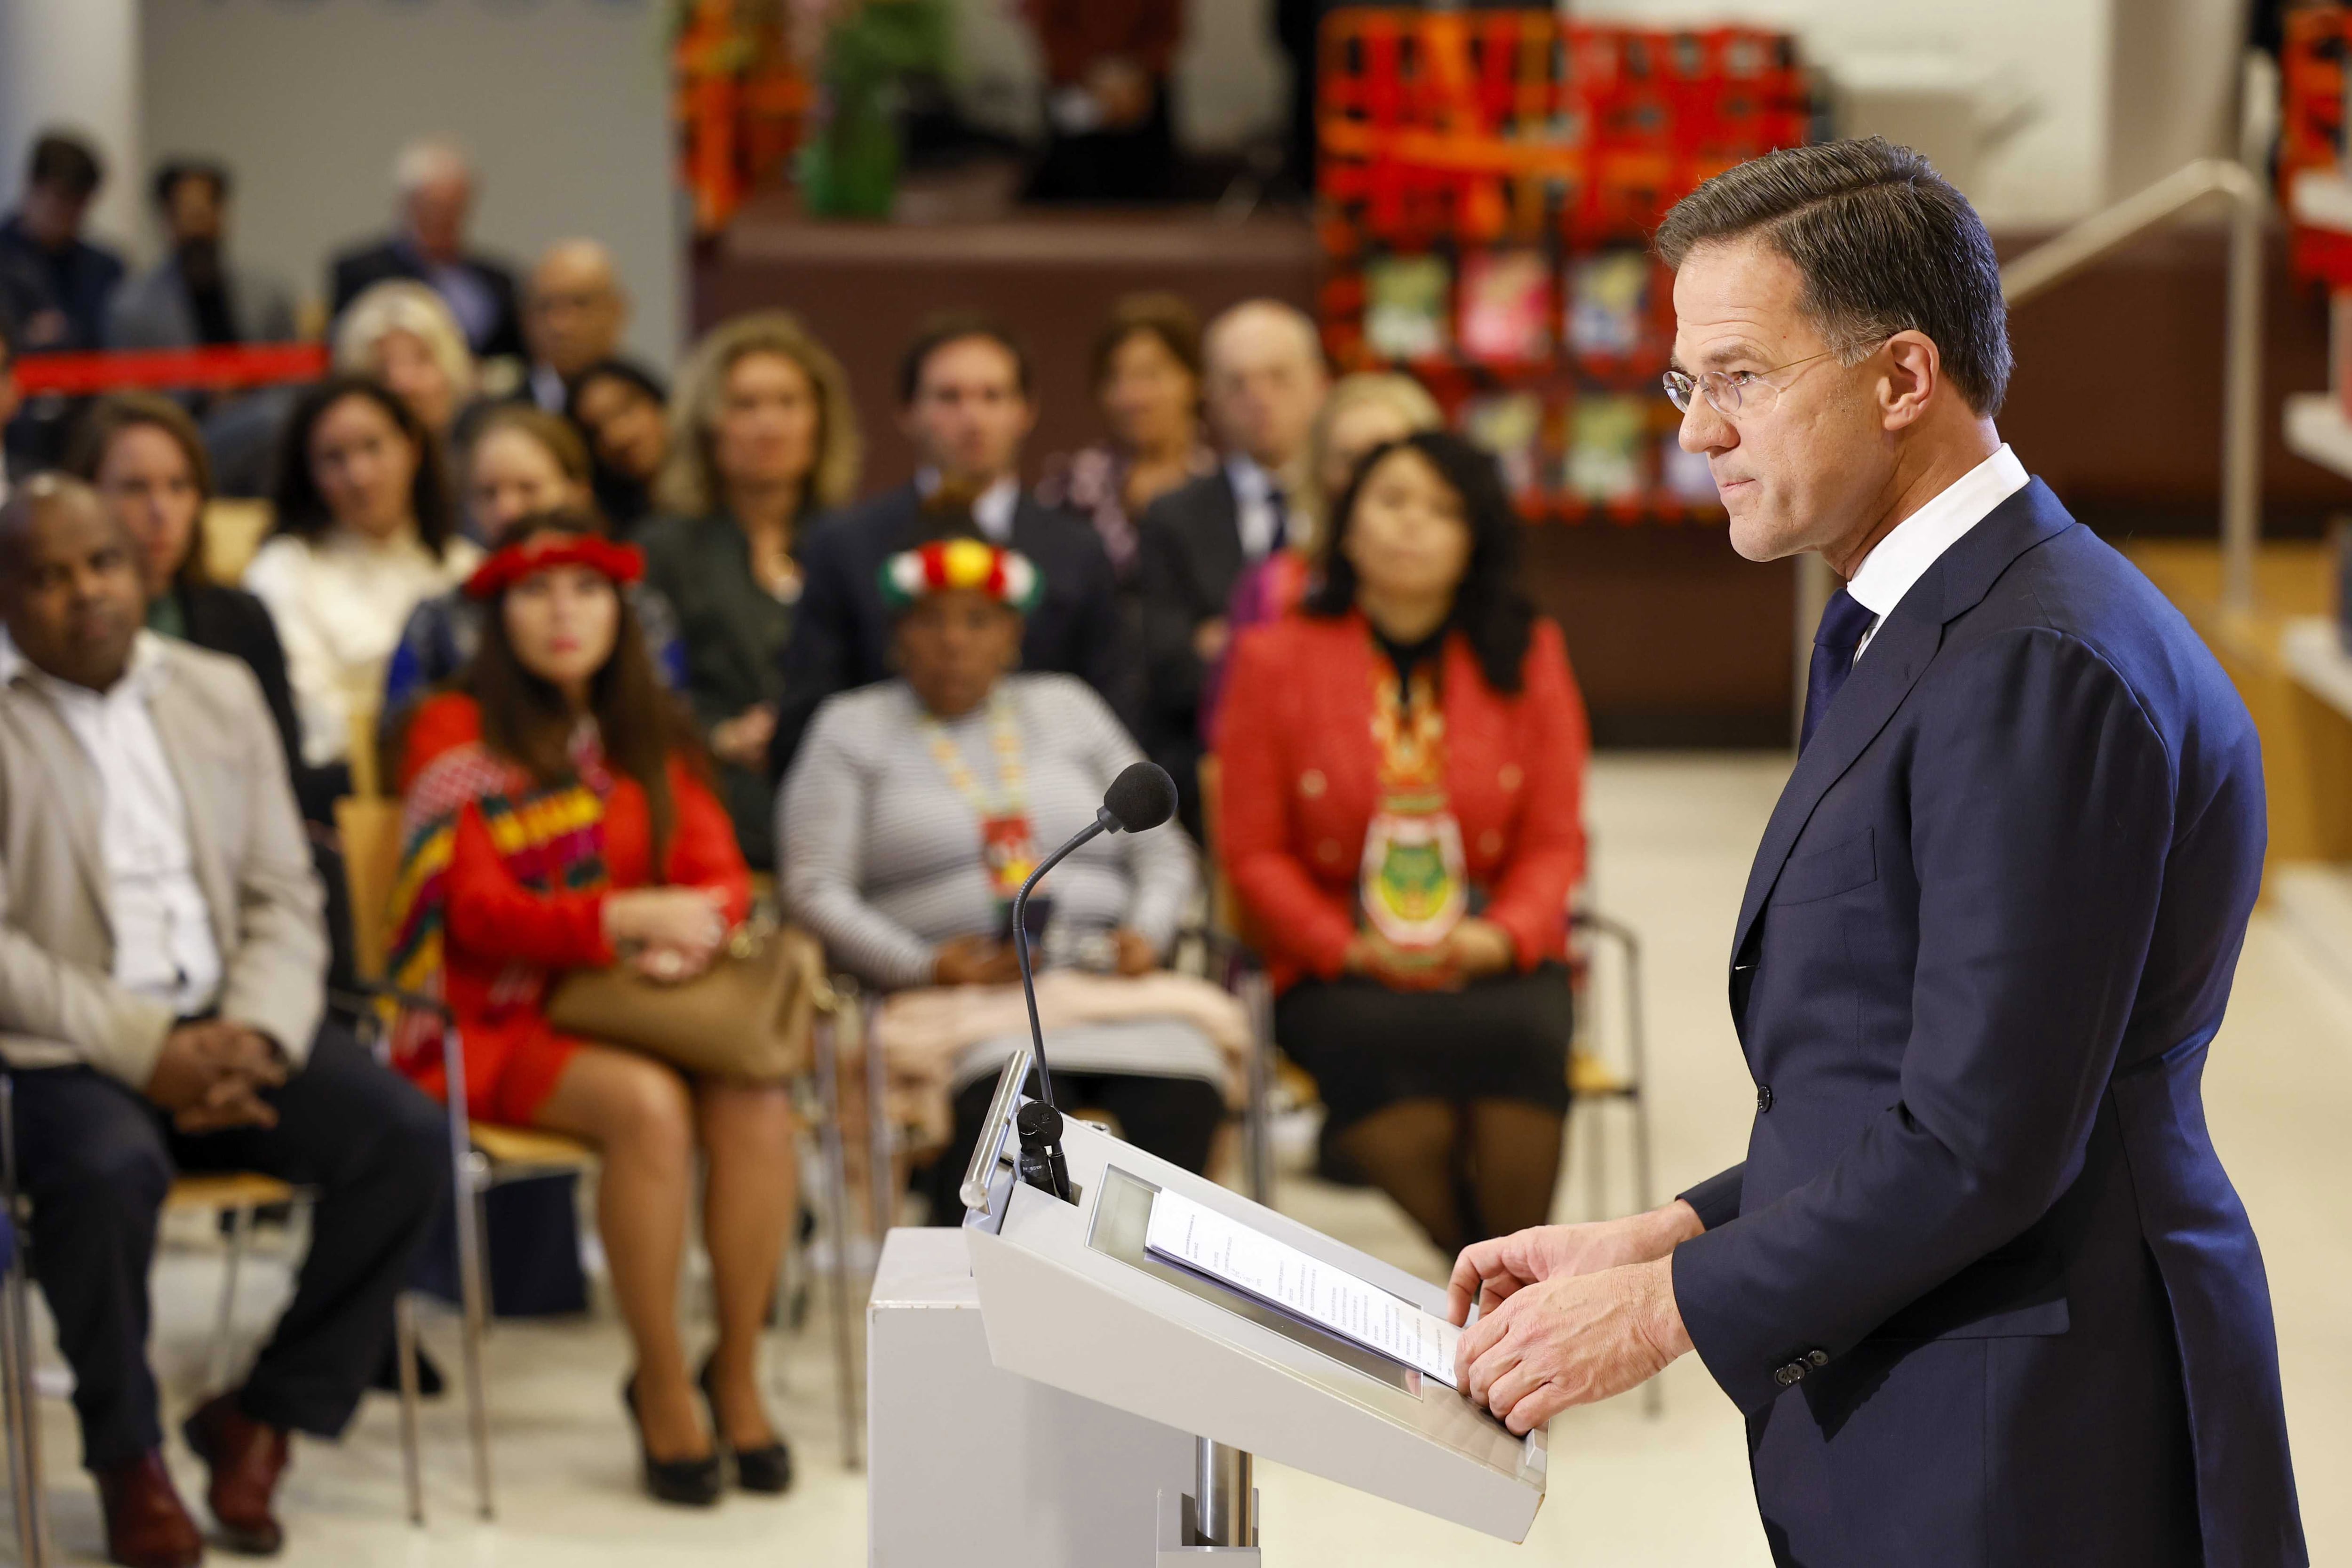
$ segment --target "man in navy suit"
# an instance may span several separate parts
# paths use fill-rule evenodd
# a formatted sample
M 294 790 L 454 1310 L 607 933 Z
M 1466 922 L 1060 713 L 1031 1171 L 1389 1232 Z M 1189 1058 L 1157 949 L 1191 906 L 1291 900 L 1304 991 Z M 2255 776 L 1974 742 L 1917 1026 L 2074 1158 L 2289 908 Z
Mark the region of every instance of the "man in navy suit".
M 1517 1432 L 1636 1384 L 1692 1348 L 1747 1417 L 1754 1486 L 1775 1562 L 1813 1568 L 2304 1564 L 2268 1290 L 2252 1228 L 2208 1136 L 2199 1088 L 2260 881 L 2266 823 L 2258 741 L 2240 699 L 2180 615 L 2027 473 L 1993 426 L 2011 366 L 1996 258 L 1978 216 L 1917 154 L 1873 138 L 1775 153 L 1711 180 L 1668 215 L 1657 247 L 1676 272 L 1674 397 L 1685 449 L 1708 456 L 1740 554 L 1761 561 L 1814 550 L 1842 576 L 1813 649 L 1801 754 L 1755 861 L 1734 934 L 1729 1002 L 1757 1094 L 1748 1160 L 1654 1212 L 1604 1225 L 1533 1229 L 1466 1249 L 1454 1272 L 1466 1385 Z

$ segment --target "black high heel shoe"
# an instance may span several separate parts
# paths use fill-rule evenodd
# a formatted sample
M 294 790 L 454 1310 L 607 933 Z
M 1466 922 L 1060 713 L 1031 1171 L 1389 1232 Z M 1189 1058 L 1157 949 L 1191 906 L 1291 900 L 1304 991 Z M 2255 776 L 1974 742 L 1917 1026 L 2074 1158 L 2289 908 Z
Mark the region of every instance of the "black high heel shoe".
M 641 1454 L 643 1483 L 648 1494 L 659 1501 L 686 1506 L 709 1507 L 719 1502 L 723 1490 L 722 1465 L 715 1445 L 712 1452 L 700 1458 L 674 1460 L 655 1459 L 646 1443 L 635 1392 L 635 1373 L 623 1384 L 622 1398 L 637 1433 Z
M 747 1492 L 772 1495 L 782 1494 L 790 1489 L 793 1474 L 791 1449 L 780 1436 L 773 1442 L 755 1449 L 732 1451 L 737 1484 Z M 719 1415 L 714 1384 L 712 1362 L 706 1360 L 696 1379 L 709 1409 L 717 1443 L 723 1447 L 726 1444 L 724 1423 Z

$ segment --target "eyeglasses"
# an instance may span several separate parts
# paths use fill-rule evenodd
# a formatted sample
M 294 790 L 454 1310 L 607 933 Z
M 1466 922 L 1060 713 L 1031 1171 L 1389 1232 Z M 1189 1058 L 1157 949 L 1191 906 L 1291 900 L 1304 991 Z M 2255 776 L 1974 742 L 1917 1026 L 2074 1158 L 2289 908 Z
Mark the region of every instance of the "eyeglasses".
M 1714 411 L 1728 419 L 1746 408 L 1758 414 L 1769 410 L 1783 388 L 1764 378 L 1828 357 L 1835 351 L 1825 351 L 1759 372 L 1709 372 L 1695 376 L 1679 370 L 1667 371 L 1663 377 L 1664 389 L 1674 408 L 1686 414 L 1692 406 L 1695 395 L 1703 395 Z

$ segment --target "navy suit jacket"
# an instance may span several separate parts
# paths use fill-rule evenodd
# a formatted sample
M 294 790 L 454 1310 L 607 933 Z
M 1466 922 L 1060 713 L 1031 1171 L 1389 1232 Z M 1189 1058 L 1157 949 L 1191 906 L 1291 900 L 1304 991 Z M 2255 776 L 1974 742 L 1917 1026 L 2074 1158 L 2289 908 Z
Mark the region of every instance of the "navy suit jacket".
M 358 295 L 378 282 L 394 279 L 428 281 L 419 262 L 395 236 L 362 246 L 333 257 L 330 269 L 331 315 L 339 316 Z M 513 274 L 504 266 L 481 255 L 463 256 L 457 264 L 478 278 L 494 302 L 493 321 L 484 335 L 469 344 L 478 357 L 522 356 L 527 353 L 521 333 L 518 289 Z
M 909 482 L 824 521 L 811 531 L 799 552 L 804 584 L 782 660 L 782 693 L 770 758 L 772 773 L 782 777 L 818 705 L 834 693 L 888 679 L 892 618 L 882 595 L 878 574 L 889 556 L 929 539 L 933 525 L 925 518 L 917 489 Z M 1028 615 L 1021 661 L 1026 670 L 1075 674 L 1095 688 L 1124 721 L 1132 724 L 1134 659 L 1118 610 L 1114 573 L 1098 537 L 1087 523 L 1022 494 L 1013 515 L 1009 544 L 1029 557 L 1043 579 L 1041 600 Z
M 1749 878 L 1735 939 L 1730 1006 L 1759 1097 L 1747 1163 L 1685 1194 L 1708 1228 L 1674 1255 L 1675 1292 L 1698 1354 L 1748 1418 L 1755 1487 L 1775 1561 L 1813 1568 L 2036 1564 L 2255 1568 L 2306 1562 L 2288 1452 L 2271 1306 L 2255 1235 L 2208 1136 L 2199 1087 L 2257 892 L 2267 832 L 2260 752 L 2245 707 L 2191 627 L 2133 566 L 2072 519 L 2037 479 L 1952 545 L 1885 618 L 1801 757 L 1774 812 Z

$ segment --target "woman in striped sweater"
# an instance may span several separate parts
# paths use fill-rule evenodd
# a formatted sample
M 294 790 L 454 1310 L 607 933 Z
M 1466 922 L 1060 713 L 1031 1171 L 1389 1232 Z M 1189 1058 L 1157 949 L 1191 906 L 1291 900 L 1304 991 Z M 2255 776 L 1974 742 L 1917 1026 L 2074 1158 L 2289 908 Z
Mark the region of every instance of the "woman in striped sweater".
M 824 939 L 835 961 L 879 988 L 1006 984 L 1018 979 L 1008 920 L 1012 897 L 1043 852 L 1092 821 L 1109 782 L 1142 754 L 1099 697 L 1075 677 L 1012 673 L 1039 578 L 1025 556 L 960 537 L 895 556 L 885 567 L 885 591 L 898 613 L 893 641 L 899 679 L 831 698 L 817 713 L 779 803 L 783 889 L 792 914 Z M 1056 1029 L 1048 1047 L 1060 1097 L 1115 1115 L 1129 1141 L 1192 1170 L 1203 1168 L 1223 1110 L 1223 1058 L 1200 1027 L 1173 1018 L 1144 1017 Z M 1197 861 L 1188 839 L 1174 832 L 1099 837 L 1061 863 L 1029 909 L 1044 966 L 1070 964 L 1137 976 L 1160 968 L 1196 887 Z M 1024 1035 L 974 1041 L 953 1062 L 954 1140 L 938 1165 L 950 1189 L 963 1169 L 1001 1064 Z

